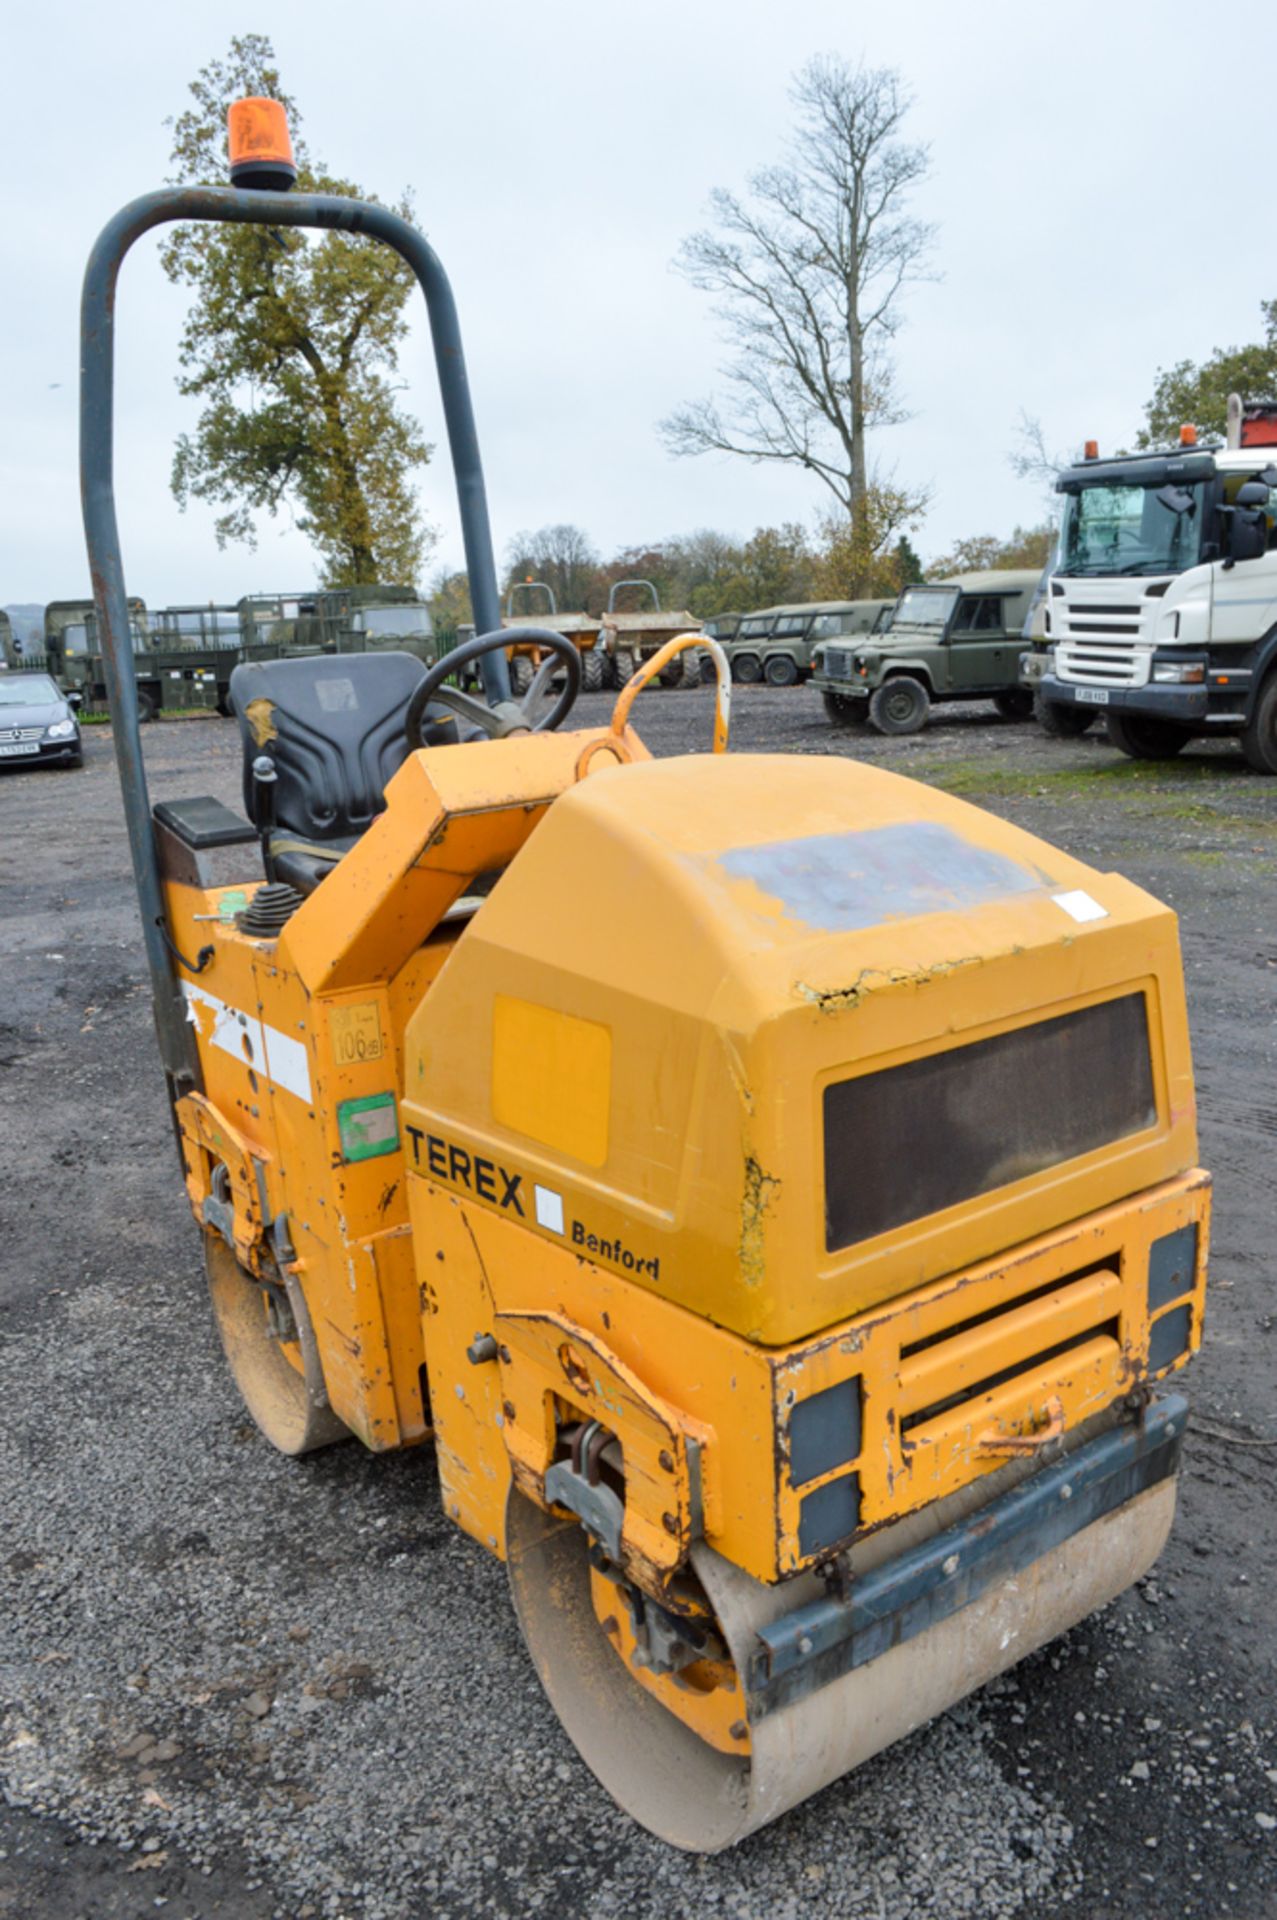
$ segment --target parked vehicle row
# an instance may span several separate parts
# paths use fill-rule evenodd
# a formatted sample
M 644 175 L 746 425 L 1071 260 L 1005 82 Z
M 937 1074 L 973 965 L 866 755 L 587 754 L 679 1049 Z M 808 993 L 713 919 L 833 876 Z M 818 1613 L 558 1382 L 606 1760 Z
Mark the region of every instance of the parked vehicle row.
M 1078 737 L 1103 716 L 1111 743 L 1133 759 L 1168 759 L 1198 736 L 1236 736 L 1252 768 L 1277 775 L 1277 404 L 1243 404 L 1233 395 L 1225 445 L 1204 445 L 1186 426 L 1175 449 L 1102 460 L 1095 442 L 1057 481 L 1064 502 L 1057 549 L 1047 570 L 999 570 L 910 585 L 896 598 L 778 605 L 698 623 L 687 611 L 663 611 L 654 584 L 643 580 L 617 582 L 602 615 L 559 611 L 549 585 L 526 580 L 510 591 L 504 620 L 513 691 L 524 694 L 545 652 L 536 635 L 562 631 L 579 651 L 586 690 L 622 687 L 673 634 L 697 630 L 723 647 L 735 682 L 784 688 L 811 682 L 834 726 L 871 725 L 887 735 L 916 733 L 937 703 L 988 699 L 1007 718 L 1035 717 L 1048 736 Z M 142 600 L 130 601 L 138 705 L 143 720 L 167 708 L 228 710 L 229 676 L 239 660 L 394 648 L 433 662 L 438 650 L 428 610 L 411 588 L 377 586 L 245 597 L 232 606 L 174 607 L 150 616 Z M 23 651 L 0 614 L 3 663 L 49 675 L 59 696 L 91 708 L 106 701 L 92 602 L 60 601 L 45 608 L 43 652 Z M 714 677 L 711 657 L 687 651 L 661 675 L 663 685 L 689 686 Z M 515 610 L 520 590 L 545 595 L 545 610 Z

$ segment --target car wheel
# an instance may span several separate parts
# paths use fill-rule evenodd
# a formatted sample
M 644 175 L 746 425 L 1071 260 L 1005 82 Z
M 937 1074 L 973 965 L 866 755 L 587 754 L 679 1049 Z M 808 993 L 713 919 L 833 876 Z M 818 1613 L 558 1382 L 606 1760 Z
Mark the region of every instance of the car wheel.
M 998 712 L 1004 717 L 1010 720 L 1022 720 L 1030 717 L 1034 710 L 1034 696 L 1029 690 L 1020 688 L 1002 690 L 994 696 L 994 704 Z
M 1152 716 L 1117 712 L 1110 712 L 1104 717 L 1110 742 L 1131 759 L 1153 761 L 1169 760 L 1177 756 L 1193 737 L 1191 730 Z
M 762 677 L 761 663 L 757 655 L 747 653 L 735 657 L 732 662 L 732 677 L 735 682 L 742 684 L 758 684 Z
M 863 725 L 868 719 L 868 702 L 863 699 L 854 699 L 829 691 L 822 691 L 822 700 L 826 716 L 833 724 L 841 726 Z
M 1251 717 L 1241 736 L 1242 749 L 1248 764 L 1256 772 L 1267 775 L 1277 775 L 1277 673 L 1270 673 L 1262 686 Z
M 774 655 L 767 660 L 764 666 L 764 678 L 768 685 L 775 687 L 787 687 L 796 684 L 799 678 L 798 667 L 791 657 L 784 655 Z
M 926 725 L 930 707 L 929 692 L 922 682 L 910 675 L 896 675 L 876 689 L 869 701 L 869 720 L 881 733 L 894 736 L 909 734 L 919 731 Z
M 1033 697 L 1033 711 L 1040 728 L 1051 737 L 1066 738 L 1080 737 L 1091 728 L 1098 716 L 1094 709 L 1075 706 L 1047 700 L 1039 690 Z

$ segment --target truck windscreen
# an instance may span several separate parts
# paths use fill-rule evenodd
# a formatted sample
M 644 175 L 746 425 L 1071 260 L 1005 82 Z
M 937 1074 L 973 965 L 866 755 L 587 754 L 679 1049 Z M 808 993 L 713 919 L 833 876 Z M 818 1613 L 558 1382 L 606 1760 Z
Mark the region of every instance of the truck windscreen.
M 1158 497 L 1159 487 L 1134 484 L 1085 486 L 1066 497 L 1057 572 L 1065 575 L 1174 574 L 1198 562 L 1202 538 L 1204 481 L 1176 487 L 1179 498 L 1188 497 L 1189 504 L 1177 513 Z

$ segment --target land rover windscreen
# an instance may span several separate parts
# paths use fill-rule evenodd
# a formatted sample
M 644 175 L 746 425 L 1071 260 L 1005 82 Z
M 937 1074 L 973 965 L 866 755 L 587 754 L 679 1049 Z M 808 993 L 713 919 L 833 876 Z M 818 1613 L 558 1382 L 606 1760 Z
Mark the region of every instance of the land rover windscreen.
M 908 628 L 930 629 L 939 635 L 945 629 L 962 594 L 957 587 L 918 587 L 907 588 L 897 602 L 891 624 L 893 629 Z

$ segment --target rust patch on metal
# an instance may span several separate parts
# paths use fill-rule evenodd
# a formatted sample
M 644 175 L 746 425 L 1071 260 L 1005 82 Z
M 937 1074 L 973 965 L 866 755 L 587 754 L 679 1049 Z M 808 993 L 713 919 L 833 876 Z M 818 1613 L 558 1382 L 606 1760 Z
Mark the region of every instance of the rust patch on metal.
M 750 1155 L 745 1161 L 745 1179 L 741 1210 L 741 1227 L 738 1250 L 742 1277 L 747 1285 L 756 1286 L 762 1283 L 764 1276 L 764 1224 L 767 1211 L 782 1184 L 778 1178 L 767 1175 L 756 1160 Z
M 818 989 L 800 980 L 794 983 L 795 994 L 817 1008 L 822 1014 L 831 1015 L 856 1008 L 870 993 L 883 989 L 911 985 L 921 987 L 961 969 L 980 964 L 982 956 L 970 955 L 951 960 L 938 961 L 923 969 L 864 969 L 847 988 L 826 990 Z

